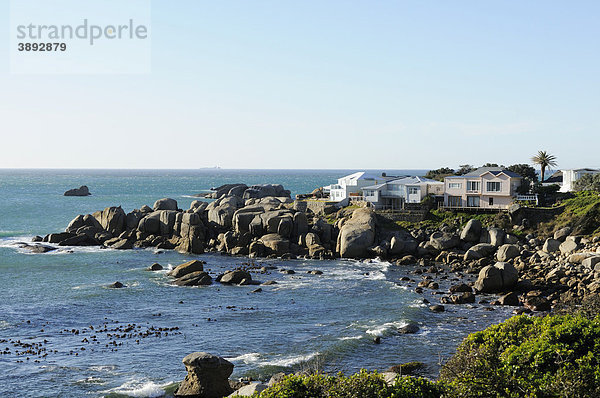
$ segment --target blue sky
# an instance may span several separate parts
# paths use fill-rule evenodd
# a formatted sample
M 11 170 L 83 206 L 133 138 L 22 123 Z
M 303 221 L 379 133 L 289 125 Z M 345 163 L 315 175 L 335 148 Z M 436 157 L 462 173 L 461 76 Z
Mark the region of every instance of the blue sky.
M 560 168 L 600 167 L 598 157 L 600 122 L 600 60 L 598 41 L 600 34 L 600 2 L 594 1 L 300 1 L 247 1 L 153 0 L 152 4 L 152 73 L 141 75 L 10 75 L 8 29 L 1 29 L 0 54 L 6 62 L 0 63 L 0 167 L 99 168 L 195 168 L 219 165 L 224 168 L 249 168 L 422 169 L 494 162 L 506 164 L 525 163 L 541 148 L 557 156 Z M 8 7 L 1 9 L 0 22 L 8 27 Z

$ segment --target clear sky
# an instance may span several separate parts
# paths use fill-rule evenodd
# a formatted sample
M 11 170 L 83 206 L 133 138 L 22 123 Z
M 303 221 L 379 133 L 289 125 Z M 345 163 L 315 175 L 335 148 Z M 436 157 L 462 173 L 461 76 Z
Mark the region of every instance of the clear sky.
M 224 168 L 249 168 L 422 169 L 492 162 L 507 164 L 526 163 L 540 149 L 556 155 L 560 168 L 600 167 L 600 1 L 492 1 L 332 1 L 251 1 L 153 0 L 152 5 L 152 73 L 144 75 L 10 75 L 8 29 L 0 28 L 0 142 L 0 168 L 197 168 L 217 165 Z M 8 4 L 4 0 L 0 12 L 0 24 L 8 26 Z

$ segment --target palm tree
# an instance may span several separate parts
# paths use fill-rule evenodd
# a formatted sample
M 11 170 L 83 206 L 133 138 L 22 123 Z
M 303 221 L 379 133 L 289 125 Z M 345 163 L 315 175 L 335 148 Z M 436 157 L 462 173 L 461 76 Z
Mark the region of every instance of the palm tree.
M 551 167 L 557 166 L 556 157 L 552 155 L 545 151 L 539 151 L 536 155 L 531 158 L 532 162 L 539 165 L 541 169 L 541 182 L 545 181 L 544 180 L 545 172 L 546 168 Z

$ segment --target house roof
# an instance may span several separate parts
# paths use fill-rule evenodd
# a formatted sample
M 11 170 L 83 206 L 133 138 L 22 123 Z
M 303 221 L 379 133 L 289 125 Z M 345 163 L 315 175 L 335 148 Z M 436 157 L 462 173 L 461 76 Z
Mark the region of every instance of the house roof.
M 412 176 L 410 177 L 406 177 L 395 179 L 387 183 L 391 183 L 405 185 L 413 185 L 426 183 L 427 184 L 443 184 L 443 182 L 422 177 L 418 176 Z
M 449 176 L 445 178 L 452 178 L 479 177 L 488 172 L 496 176 L 500 174 L 504 174 L 512 178 L 520 178 L 522 177 L 518 174 L 501 167 L 482 167 L 475 170 L 460 176 Z
M 378 190 L 386 186 L 387 183 L 381 183 L 383 184 L 371 185 L 373 186 L 367 186 L 360 189 L 364 190 Z

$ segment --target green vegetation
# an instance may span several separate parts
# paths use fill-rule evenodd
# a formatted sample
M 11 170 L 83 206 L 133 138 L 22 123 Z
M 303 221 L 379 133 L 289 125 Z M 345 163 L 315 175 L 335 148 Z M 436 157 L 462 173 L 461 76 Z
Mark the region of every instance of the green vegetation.
M 591 319 L 580 316 L 567 315 L 539 317 L 516 316 L 501 324 L 492 326 L 483 331 L 472 334 L 459 346 L 457 352 L 443 368 L 440 376 L 442 382 L 448 382 L 452 397 L 600 397 L 600 318 Z
M 382 376 L 376 372 L 363 371 L 350 376 L 345 376 L 341 373 L 335 376 L 329 376 L 319 373 L 311 375 L 290 375 L 276 385 L 254 396 L 262 398 L 315 398 L 319 397 L 328 398 L 382 398 L 386 397 L 395 398 L 412 398 L 416 397 L 431 398 L 440 397 L 444 391 L 442 384 L 426 380 L 428 379 L 409 377 L 398 377 L 389 387 Z
M 539 225 L 538 230 L 546 233 L 550 233 L 557 229 L 568 226 L 572 227 L 574 235 L 592 235 L 600 233 L 600 193 L 588 191 L 574 193 L 574 197 L 565 200 L 560 204 L 565 207 L 563 212 L 550 222 Z
M 600 192 L 600 174 L 585 174 L 579 179 L 575 182 L 574 186 L 577 191 L 593 191 Z
M 389 386 L 381 374 L 364 370 L 351 376 L 340 374 L 333 376 L 318 373 L 311 375 L 289 375 L 283 381 L 255 396 L 262 398 L 283 397 L 296 398 L 393 397 L 430 398 L 471 397 L 600 397 L 600 318 L 597 311 L 600 305 L 598 299 L 584 309 L 578 309 L 576 315 L 549 315 L 544 317 L 516 316 L 504 322 L 468 336 L 458 348 L 456 353 L 444 366 L 437 381 L 432 381 L 422 378 L 398 376 Z

